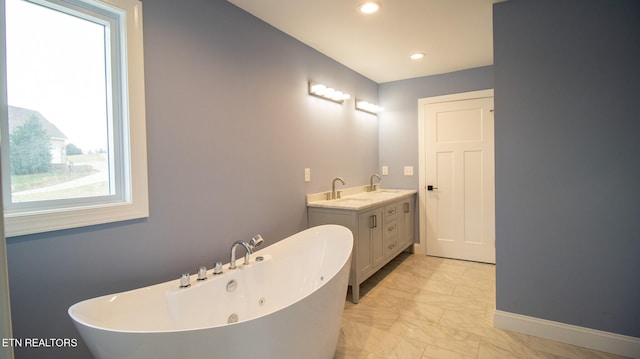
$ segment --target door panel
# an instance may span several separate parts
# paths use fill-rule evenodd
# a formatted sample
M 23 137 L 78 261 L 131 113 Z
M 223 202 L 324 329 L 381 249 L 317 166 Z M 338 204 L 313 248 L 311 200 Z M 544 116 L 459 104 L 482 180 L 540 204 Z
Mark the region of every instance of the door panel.
M 464 109 L 460 110 L 444 111 L 437 113 L 436 121 L 436 140 L 438 144 L 447 143 L 453 143 L 469 141 L 477 141 L 482 139 L 482 127 L 481 114 L 478 109 Z
M 435 103 L 421 103 L 424 124 L 425 162 L 425 184 L 433 186 L 433 190 L 425 191 L 426 225 L 426 253 L 431 255 L 493 263 L 495 263 L 495 226 L 493 116 L 493 97 L 486 97 L 464 100 Z
M 436 154 L 437 162 L 436 166 L 437 170 L 436 176 L 437 180 L 437 193 L 432 194 L 437 197 L 438 201 L 433 202 L 434 210 L 432 213 L 434 222 L 438 231 L 438 238 L 446 241 L 455 238 L 455 201 L 453 188 L 455 184 L 454 179 L 454 152 L 442 152 Z

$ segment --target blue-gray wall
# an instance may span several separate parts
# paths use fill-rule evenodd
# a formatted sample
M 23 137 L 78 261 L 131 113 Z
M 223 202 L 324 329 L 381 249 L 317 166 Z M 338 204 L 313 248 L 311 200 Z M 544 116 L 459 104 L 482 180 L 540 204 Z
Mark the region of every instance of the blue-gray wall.
M 144 21 L 150 214 L 148 219 L 12 238 L 7 240 L 14 338 L 79 338 L 66 311 L 76 301 L 173 279 L 183 272 L 194 272 L 201 263 L 210 266 L 217 260 L 227 262 L 231 243 L 261 232 L 267 245 L 306 228 L 305 194 L 329 189 L 333 178 L 341 175 L 349 186 L 365 185 L 378 166 L 378 125 L 375 116 L 355 111 L 352 100 L 343 106 L 307 95 L 307 80 L 313 79 L 365 98 L 377 99 L 377 84 L 311 49 L 225 1 L 195 0 L 182 1 L 155 0 L 143 2 Z M 89 353 L 83 345 L 75 350 L 16 349 L 17 358 L 90 358 Z M 312 182 L 304 183 L 304 167 L 311 168 Z
M 480 90 L 493 88 L 493 66 L 487 66 L 444 74 L 391 82 L 380 84 L 379 89 L 380 104 L 384 107 L 384 111 L 379 116 L 379 130 L 380 166 L 389 166 L 389 174 L 383 177 L 383 186 L 390 188 L 403 188 L 418 189 L 419 183 L 418 171 L 419 167 L 418 153 L 419 135 L 418 131 L 419 99 L 428 97 Z M 404 176 L 403 166 L 414 166 L 414 176 Z
M 496 177 L 497 309 L 509 312 L 632 336 L 640 337 L 640 119 L 638 108 L 640 97 L 640 3 L 633 0 L 512 0 L 494 6 L 495 131 Z
M 418 98 L 496 87 L 496 180 L 498 309 L 640 337 L 638 326 L 640 229 L 640 194 L 634 184 L 640 176 L 639 122 L 631 107 L 639 95 L 638 33 L 630 18 L 639 19 L 634 1 L 539 1 L 513 0 L 495 6 L 495 66 L 378 85 L 279 32 L 224 1 L 191 0 L 187 1 L 152 0 L 144 2 L 145 56 L 150 199 L 151 215 L 146 219 L 7 239 L 14 337 L 78 337 L 65 311 L 72 303 L 91 297 L 174 279 L 177 274 L 217 260 L 226 261 L 231 242 L 261 232 L 269 244 L 306 227 L 305 194 L 328 189 L 332 177 L 343 176 L 349 186 L 365 184 L 380 165 L 388 165 L 391 173 L 383 178 L 384 187 L 418 188 Z M 370 115 L 353 111 L 352 104 L 341 106 L 306 95 L 307 79 L 325 82 L 364 98 L 378 99 L 385 109 L 378 122 Z M 19 349 L 17 358 L 89 358 L 84 346 L 73 350 Z M 312 168 L 312 183 L 303 183 L 304 167 Z M 401 175 L 404 165 L 414 166 L 414 177 Z

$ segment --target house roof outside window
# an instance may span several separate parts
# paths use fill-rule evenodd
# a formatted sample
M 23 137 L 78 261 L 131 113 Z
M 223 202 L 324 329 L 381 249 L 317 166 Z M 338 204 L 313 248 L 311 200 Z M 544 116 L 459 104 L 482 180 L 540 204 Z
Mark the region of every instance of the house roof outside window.
M 34 110 L 12 106 L 8 106 L 9 133 L 13 133 L 14 130 L 26 122 L 29 118 L 34 117 L 39 120 L 45 130 L 51 139 L 66 140 L 67 136 L 57 127 L 49 121 L 39 112 Z

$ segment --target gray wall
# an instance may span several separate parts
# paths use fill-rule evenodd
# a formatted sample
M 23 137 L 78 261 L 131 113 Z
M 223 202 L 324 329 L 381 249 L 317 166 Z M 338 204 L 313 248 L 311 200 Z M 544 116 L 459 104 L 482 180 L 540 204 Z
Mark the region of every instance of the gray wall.
M 212 265 L 216 260 L 227 262 L 231 243 L 261 232 L 267 245 L 306 228 L 305 194 L 329 189 L 333 178 L 342 175 L 348 186 L 365 185 L 378 166 L 378 125 L 374 116 L 354 111 L 352 100 L 343 106 L 307 95 L 307 80 L 313 79 L 365 98 L 377 99 L 377 84 L 352 71 L 278 31 L 225 1 L 192 1 L 155 0 L 143 2 L 144 21 L 150 216 L 146 219 L 20 237 L 8 238 L 8 258 L 14 334 L 15 338 L 79 338 L 66 311 L 69 306 L 80 300 L 173 279 L 183 272 L 194 272 L 200 264 Z M 83 345 L 75 349 L 16 349 L 17 358 L 89 358 L 89 353 Z M 304 183 L 304 167 L 312 168 L 312 182 Z
M 640 94 L 640 3 L 632 0 L 512 0 L 494 6 L 494 40 L 496 163 L 497 309 L 504 311 L 632 336 L 640 337 L 640 122 L 637 108 Z
M 380 104 L 384 107 L 384 111 L 379 115 L 380 121 L 379 128 L 380 166 L 389 166 L 389 176 L 383 176 L 383 186 L 389 188 L 406 188 L 417 189 L 419 185 L 418 167 L 419 169 L 418 150 L 419 139 L 418 128 L 418 100 L 421 98 L 493 88 L 493 66 L 488 66 L 444 74 L 411 79 L 380 84 L 379 89 Z M 414 176 L 404 176 L 403 171 L 403 166 L 414 166 Z

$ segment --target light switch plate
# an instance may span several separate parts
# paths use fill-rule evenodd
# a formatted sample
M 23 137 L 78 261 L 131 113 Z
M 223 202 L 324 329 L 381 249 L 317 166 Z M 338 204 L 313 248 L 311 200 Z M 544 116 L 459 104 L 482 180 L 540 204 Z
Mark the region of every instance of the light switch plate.
M 387 175 L 389 174 L 388 167 L 389 166 L 382 166 L 382 175 Z
M 311 175 L 310 168 L 305 168 L 304 171 L 304 176 L 305 182 L 310 182 L 311 180 Z
M 405 166 L 404 169 L 404 175 L 407 176 L 413 176 L 413 166 Z

